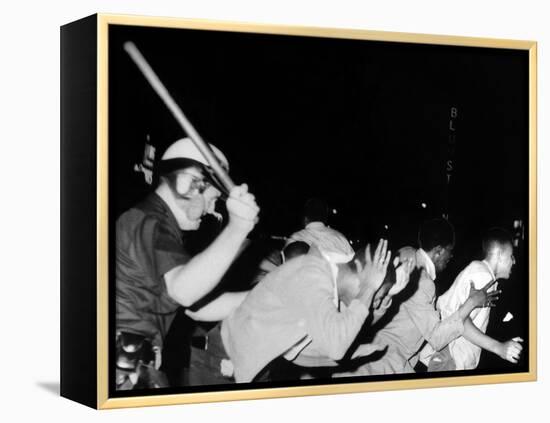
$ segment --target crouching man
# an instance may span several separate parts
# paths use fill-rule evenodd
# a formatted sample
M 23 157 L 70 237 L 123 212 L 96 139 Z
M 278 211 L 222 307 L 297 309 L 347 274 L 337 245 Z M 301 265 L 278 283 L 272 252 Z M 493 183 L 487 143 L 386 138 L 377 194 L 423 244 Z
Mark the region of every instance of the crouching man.
M 454 228 L 446 219 L 433 219 L 423 223 L 419 231 L 418 239 L 420 248 L 416 251 L 417 283 L 410 286 L 412 292 L 405 292 L 406 296 L 398 303 L 390 321 L 375 333 L 371 342 L 377 345 L 386 345 L 387 349 L 381 357 L 363 363 L 356 369 L 335 375 L 341 377 L 403 373 L 413 373 L 418 359 L 418 352 L 426 340 L 434 350 L 439 351 L 446 347 L 449 343 L 464 333 L 464 322 L 474 309 L 492 304 L 499 292 L 490 290 L 492 281 L 475 290 L 473 283 L 468 295 L 464 296 L 464 302 L 451 314 L 442 320 L 435 306 L 435 281 L 438 273 L 444 270 L 452 256 L 455 240 Z
M 272 361 L 279 357 L 283 357 L 290 361 L 296 360 L 305 349 L 309 355 L 317 355 L 335 363 L 343 357 L 354 340 L 366 319 L 374 296 L 384 280 L 391 254 L 387 249 L 387 242 L 381 239 L 372 257 L 369 246 L 358 256 L 347 256 L 333 252 L 329 253 L 312 246 L 307 254 L 290 260 L 267 275 L 248 295 L 243 302 L 222 324 L 222 337 L 225 348 L 233 365 L 235 382 L 248 382 L 259 380 Z M 351 299 L 345 307 L 340 297 Z

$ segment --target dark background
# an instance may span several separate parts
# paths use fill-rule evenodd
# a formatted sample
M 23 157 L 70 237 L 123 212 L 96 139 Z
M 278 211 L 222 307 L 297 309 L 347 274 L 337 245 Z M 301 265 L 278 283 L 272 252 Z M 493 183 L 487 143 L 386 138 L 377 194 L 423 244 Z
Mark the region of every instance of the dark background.
M 306 199 L 316 195 L 326 199 L 335 211 L 329 224 L 344 233 L 356 247 L 381 236 L 388 237 L 392 249 L 415 244 L 418 225 L 424 219 L 447 214 L 458 233 L 454 259 L 437 281 L 439 293 L 444 292 L 458 272 L 473 259 L 480 258 L 480 237 L 485 229 L 498 225 L 514 231 L 513 221 L 520 221 L 515 267 L 511 279 L 500 284 L 505 292 L 492 316 L 488 333 L 500 339 L 528 335 L 528 250 L 528 52 L 522 51 L 225 32 L 112 26 L 109 32 L 109 105 L 110 205 L 112 221 L 151 189 L 133 166 L 141 163 L 147 136 L 155 147 L 158 160 L 167 146 L 185 134 L 122 48 L 124 42 L 133 40 L 201 135 L 222 150 L 229 159 L 231 177 L 238 183 L 247 182 L 261 208 L 260 221 L 251 236 L 257 254 L 273 246 L 269 241 L 271 235 L 287 236 L 301 227 L 301 212 Z M 483 368 L 493 371 L 526 370 L 527 360 L 514 367 L 488 354 L 482 358 Z M 197 251 L 220 229 L 216 223 L 206 221 L 195 239 Z M 504 325 L 501 318 L 510 310 L 516 318 Z M 447 179 L 447 160 L 453 160 L 450 184 Z M 451 107 L 458 109 L 458 116 L 451 118 Z

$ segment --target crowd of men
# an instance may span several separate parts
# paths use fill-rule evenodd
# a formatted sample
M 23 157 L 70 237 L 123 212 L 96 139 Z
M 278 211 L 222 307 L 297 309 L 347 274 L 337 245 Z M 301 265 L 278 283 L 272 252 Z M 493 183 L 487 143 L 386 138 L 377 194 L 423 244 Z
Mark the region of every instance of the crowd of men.
M 245 183 L 227 192 L 214 176 L 205 158 L 189 138 L 175 141 L 167 150 L 158 164 L 159 181 L 153 193 L 119 217 L 116 226 L 116 388 L 120 390 L 169 387 L 170 383 L 161 368 L 166 337 L 177 311 L 182 307 L 193 321 L 219 322 L 199 339 L 185 339 L 191 358 L 184 378 L 178 385 L 192 386 L 282 380 L 341 378 L 370 375 L 412 373 L 421 361 L 429 371 L 469 370 L 477 368 L 482 348 L 516 364 L 522 351 L 522 340 L 517 337 L 501 343 L 485 334 L 491 310 L 500 293 L 496 280 L 509 278 L 514 262 L 512 237 L 501 228 L 488 229 L 483 239 L 483 260 L 474 260 L 458 275 L 449 290 L 436 299 L 435 280 L 452 258 L 455 239 L 453 224 L 442 218 L 427 220 L 418 229 L 418 246 L 389 246 L 385 239 L 355 251 L 344 235 L 326 225 L 327 209 L 320 199 L 307 202 L 304 229 L 289 236 L 282 250 L 264 259 L 249 290 L 238 292 L 224 292 L 198 309 L 193 306 L 217 288 L 225 273 L 247 245 L 247 237 L 256 224 L 260 209 Z M 199 254 L 191 255 L 186 246 L 186 233 L 199 230 L 204 215 L 215 214 L 216 201 L 224 201 L 229 219 L 216 238 Z M 227 170 L 230 165 L 221 151 L 211 146 L 220 164 Z

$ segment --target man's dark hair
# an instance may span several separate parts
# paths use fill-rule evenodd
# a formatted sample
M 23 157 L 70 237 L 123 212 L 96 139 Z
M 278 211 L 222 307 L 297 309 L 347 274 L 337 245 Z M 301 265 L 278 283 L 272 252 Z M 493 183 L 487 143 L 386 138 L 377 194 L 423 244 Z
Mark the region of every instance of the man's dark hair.
M 419 247 L 428 252 L 434 248 L 439 246 L 444 247 L 455 244 L 455 234 L 453 225 L 447 220 L 443 218 L 435 218 L 424 222 L 420 227 L 418 235 Z
M 489 228 L 485 234 L 482 241 L 482 251 L 485 257 L 486 257 L 495 246 L 500 246 L 513 245 L 513 238 L 511 233 L 505 229 L 499 227 Z
M 328 204 L 324 200 L 317 198 L 311 198 L 305 203 L 304 210 L 304 218 L 311 222 L 319 221 L 326 224 L 328 220 Z
M 309 250 L 310 246 L 306 243 L 302 241 L 295 241 L 286 246 L 283 250 L 283 254 L 286 261 L 299 256 L 307 254 Z

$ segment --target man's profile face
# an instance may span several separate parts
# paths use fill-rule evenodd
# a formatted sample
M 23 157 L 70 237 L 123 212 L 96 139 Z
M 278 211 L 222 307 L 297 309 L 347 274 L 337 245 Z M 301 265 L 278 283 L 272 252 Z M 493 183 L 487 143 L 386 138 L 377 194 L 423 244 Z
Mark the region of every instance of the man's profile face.
M 513 248 L 511 244 L 506 244 L 500 248 L 497 264 L 496 277 L 502 279 L 507 279 L 510 277 L 513 265 L 515 264 L 515 259 L 513 253 Z
M 434 263 L 437 272 L 440 272 L 444 270 L 447 266 L 449 262 L 452 258 L 453 257 L 453 253 L 454 245 L 447 245 L 441 249 L 437 258 Z

